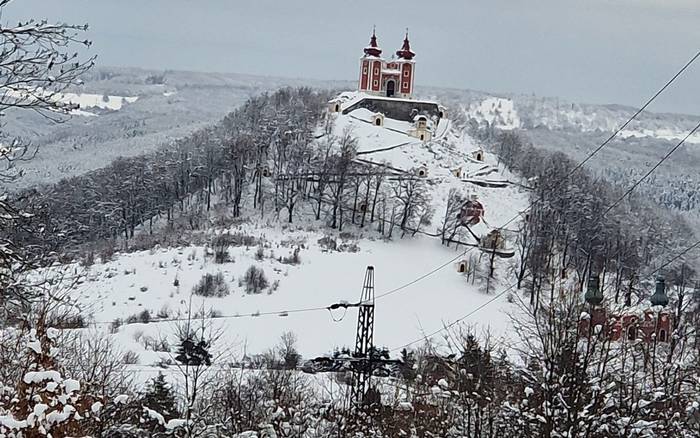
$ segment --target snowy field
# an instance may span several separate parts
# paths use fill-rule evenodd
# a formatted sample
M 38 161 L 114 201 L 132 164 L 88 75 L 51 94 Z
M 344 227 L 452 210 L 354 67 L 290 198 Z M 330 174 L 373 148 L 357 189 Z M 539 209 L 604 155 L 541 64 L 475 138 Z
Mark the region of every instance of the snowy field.
M 205 273 L 222 273 L 231 291 L 229 296 L 222 298 L 192 297 L 192 311 L 219 312 L 223 317 L 211 319 L 212 327 L 225 333 L 220 349 L 229 349 L 239 357 L 246 351 L 252 354 L 261 353 L 275 345 L 283 332 L 292 331 L 298 336 L 300 352 L 307 358 L 332 352 L 335 347 L 351 346 L 354 342 L 356 311 L 324 310 L 284 314 L 297 309 L 324 307 L 340 302 L 357 302 L 360 297 L 366 266 L 375 266 L 375 284 L 377 296 L 404 285 L 448 262 L 444 268 L 414 284 L 377 300 L 375 336 L 376 345 L 397 348 L 460 317 L 493 297 L 482 292 L 483 285 L 470 283 L 456 271 L 456 264 L 449 261 L 462 253 L 441 246 L 439 240 L 426 237 L 407 238 L 388 243 L 381 240 L 362 239 L 352 242 L 360 247 L 358 252 L 327 252 L 316 242 L 323 234 L 300 231 L 293 232 L 265 229 L 271 248 L 265 249 L 265 260 L 255 260 L 256 248 L 239 247 L 229 250 L 235 263 L 215 264 L 211 257 L 204 259 L 205 248 L 197 247 L 125 254 L 113 262 L 95 265 L 88 270 L 86 282 L 78 286 L 75 293 L 84 308 L 92 310 L 95 319 L 105 330 L 115 318 L 124 318 L 149 309 L 154 320 L 159 312 L 181 317 L 186 316 L 192 289 Z M 155 364 L 165 354 L 148 351 L 138 338 L 148 336 L 157 340 L 164 336 L 173 344 L 172 334 L 178 322 L 151 323 L 147 324 L 129 324 L 121 327 L 115 337 L 122 348 L 140 354 L 139 364 Z M 506 335 L 505 314 L 506 300 L 502 299 L 485 308 L 468 321 L 483 329 L 490 328 L 496 336 Z M 271 284 L 279 282 L 277 290 L 248 295 L 238 281 L 252 264 L 263 268 Z M 270 256 L 288 256 L 292 248 L 276 247 L 284 239 L 293 239 L 307 247 L 300 252 L 302 263 L 296 266 L 283 264 Z M 180 286 L 172 285 L 177 276 Z

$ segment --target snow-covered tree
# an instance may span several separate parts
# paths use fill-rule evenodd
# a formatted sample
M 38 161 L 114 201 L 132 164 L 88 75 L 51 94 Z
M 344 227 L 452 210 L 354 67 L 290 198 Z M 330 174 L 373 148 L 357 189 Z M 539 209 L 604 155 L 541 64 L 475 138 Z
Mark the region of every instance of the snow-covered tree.
M 80 75 L 86 72 L 94 63 L 94 58 L 80 59 L 76 51 L 79 46 L 90 46 L 89 42 L 80 38 L 87 25 L 78 26 L 31 19 L 13 25 L 0 21 L 0 114 L 10 111 L 25 110 L 37 112 L 51 121 L 59 122 L 78 106 L 63 99 L 62 94 L 64 90 L 80 82 Z M 27 221 L 28 215 L 11 202 L 8 194 L 0 187 L 0 301 L 6 311 L 8 305 L 26 305 L 31 299 L 28 292 L 22 285 L 22 274 L 33 266 L 40 256 L 19 244 L 7 233 L 19 228 L 25 233 L 39 233 Z M 21 138 L 7 136 L 0 125 L 0 184 L 17 179 L 22 175 L 15 165 L 18 161 L 31 159 L 35 152 L 27 142 Z M 3 11 L 11 5 L 11 0 L 0 0 L 0 17 L 4 17 Z

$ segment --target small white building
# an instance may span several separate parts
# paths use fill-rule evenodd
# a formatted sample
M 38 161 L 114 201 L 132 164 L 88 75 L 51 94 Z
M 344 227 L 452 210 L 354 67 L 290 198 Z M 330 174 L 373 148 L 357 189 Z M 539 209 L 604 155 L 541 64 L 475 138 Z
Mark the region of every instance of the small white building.
M 430 141 L 432 138 L 432 134 L 433 122 L 426 115 L 419 114 L 414 117 L 413 122 L 413 128 L 408 131 L 408 134 L 421 140 L 422 141 Z
M 372 124 L 379 127 L 384 126 L 384 118 L 385 118 L 384 114 L 380 113 L 374 113 L 372 116 Z
M 477 161 L 482 162 L 484 161 L 484 152 L 482 148 L 477 148 L 470 153 L 471 157 L 472 158 Z
M 334 113 L 339 113 L 341 110 L 342 106 L 342 102 L 340 98 L 334 98 L 328 102 L 328 108 L 329 112 Z

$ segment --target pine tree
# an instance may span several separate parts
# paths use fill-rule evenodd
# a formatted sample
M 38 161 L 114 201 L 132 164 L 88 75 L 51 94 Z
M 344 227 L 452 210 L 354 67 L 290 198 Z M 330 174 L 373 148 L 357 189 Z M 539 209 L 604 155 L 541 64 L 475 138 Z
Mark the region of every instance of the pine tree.
M 159 372 L 157 376 L 148 383 L 145 392 L 143 393 L 141 402 L 143 406 L 153 410 L 161 414 L 166 421 L 180 416 L 177 409 L 175 396 L 171 386 L 165 379 L 164 375 Z
M 406 381 L 411 383 L 416 379 L 417 373 L 415 367 L 416 361 L 414 352 L 408 350 L 405 348 L 400 351 L 400 358 L 401 362 L 400 371 L 401 375 Z
M 209 345 L 206 341 L 202 340 L 196 343 L 189 337 L 182 341 L 178 349 L 175 359 L 179 362 L 185 365 L 198 366 L 204 365 L 208 366 L 211 365 L 211 359 L 212 357 L 208 350 Z

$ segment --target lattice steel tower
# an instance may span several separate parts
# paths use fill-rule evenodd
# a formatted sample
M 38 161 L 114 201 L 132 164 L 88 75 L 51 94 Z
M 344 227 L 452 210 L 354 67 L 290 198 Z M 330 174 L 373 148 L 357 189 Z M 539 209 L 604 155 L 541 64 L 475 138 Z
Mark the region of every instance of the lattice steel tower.
M 374 270 L 373 266 L 368 266 L 366 272 L 361 298 L 359 304 L 358 318 L 356 339 L 354 357 L 353 376 L 351 392 L 351 401 L 356 408 L 360 408 L 367 402 L 366 397 L 371 387 L 373 344 L 374 317 L 375 303 L 374 280 Z

